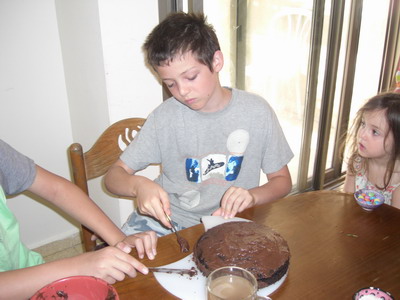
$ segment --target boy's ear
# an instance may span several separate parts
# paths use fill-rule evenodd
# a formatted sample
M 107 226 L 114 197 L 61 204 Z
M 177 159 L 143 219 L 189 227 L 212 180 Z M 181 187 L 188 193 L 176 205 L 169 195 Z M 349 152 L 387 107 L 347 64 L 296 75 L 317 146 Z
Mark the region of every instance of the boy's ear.
M 218 73 L 222 68 L 224 64 L 224 60 L 222 52 L 219 50 L 214 53 L 213 62 L 213 71 Z

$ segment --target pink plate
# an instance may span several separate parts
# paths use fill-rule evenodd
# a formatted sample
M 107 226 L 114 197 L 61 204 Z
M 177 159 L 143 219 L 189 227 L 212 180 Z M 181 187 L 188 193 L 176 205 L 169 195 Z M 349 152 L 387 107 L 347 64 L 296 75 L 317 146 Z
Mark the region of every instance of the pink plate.
M 103 280 L 92 276 L 72 276 L 55 281 L 40 289 L 30 300 L 43 300 L 47 299 L 56 300 L 64 300 L 68 299 L 81 300 L 119 300 L 119 297 L 114 287 Z
M 364 299 L 369 300 L 367 299 L 376 300 L 374 299 L 381 300 L 393 300 L 393 298 L 390 293 L 374 287 L 367 287 L 369 288 L 365 288 L 361 289 L 354 294 L 353 299 L 356 300 L 362 300 Z

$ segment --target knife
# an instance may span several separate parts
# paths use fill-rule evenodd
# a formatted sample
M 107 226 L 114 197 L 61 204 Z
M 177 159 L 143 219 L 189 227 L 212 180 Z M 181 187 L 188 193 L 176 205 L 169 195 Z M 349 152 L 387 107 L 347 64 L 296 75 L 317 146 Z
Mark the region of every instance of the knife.
M 148 267 L 149 270 L 153 272 L 172 273 L 176 273 L 182 275 L 186 274 L 189 275 L 190 275 L 190 277 L 197 275 L 197 270 L 193 267 L 190 269 L 176 269 L 168 268 L 152 267 Z

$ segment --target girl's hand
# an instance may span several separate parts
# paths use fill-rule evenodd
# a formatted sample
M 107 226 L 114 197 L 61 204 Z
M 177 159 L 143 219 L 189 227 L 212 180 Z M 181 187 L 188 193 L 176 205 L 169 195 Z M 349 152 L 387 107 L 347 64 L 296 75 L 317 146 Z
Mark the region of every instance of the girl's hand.
M 247 190 L 239 187 L 230 187 L 225 193 L 221 201 L 221 207 L 212 214 L 214 216 L 221 216 L 225 218 L 225 219 L 229 218 L 233 218 L 237 213 L 241 212 L 246 208 L 254 206 L 255 202 L 254 198 L 251 193 Z
M 127 236 L 124 240 L 118 243 L 116 247 L 128 253 L 130 252 L 132 248 L 136 248 L 139 258 L 143 259 L 146 252 L 147 257 L 152 260 L 154 259 L 157 253 L 156 250 L 158 236 L 154 231 L 147 231 Z

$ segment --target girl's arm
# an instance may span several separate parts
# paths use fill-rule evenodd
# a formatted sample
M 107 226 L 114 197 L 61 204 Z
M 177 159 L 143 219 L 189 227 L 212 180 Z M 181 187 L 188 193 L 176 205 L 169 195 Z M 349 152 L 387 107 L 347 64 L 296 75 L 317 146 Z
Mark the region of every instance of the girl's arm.
M 392 198 L 391 205 L 395 207 L 400 209 L 400 186 L 398 187 L 394 190 L 394 191 L 392 195 Z
M 355 191 L 355 176 L 352 174 L 348 172 L 347 173 L 345 178 L 344 187 L 344 191 L 348 193 L 354 193 Z

